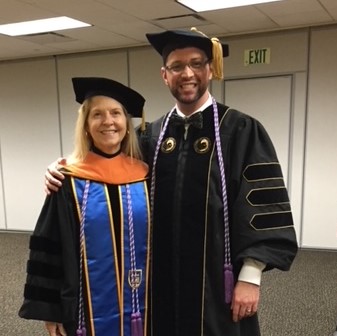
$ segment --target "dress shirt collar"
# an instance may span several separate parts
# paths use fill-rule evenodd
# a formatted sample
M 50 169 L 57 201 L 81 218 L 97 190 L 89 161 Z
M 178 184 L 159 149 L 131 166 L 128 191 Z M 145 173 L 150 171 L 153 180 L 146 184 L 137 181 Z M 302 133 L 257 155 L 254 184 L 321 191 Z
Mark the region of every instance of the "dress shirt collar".
M 193 112 L 190 116 L 196 113 L 197 112 L 205 110 L 205 109 L 211 105 L 212 105 L 212 97 L 210 93 L 208 91 L 208 97 L 206 101 L 200 108 Z M 178 108 L 177 103 L 174 108 L 179 116 L 186 118 L 185 114 Z

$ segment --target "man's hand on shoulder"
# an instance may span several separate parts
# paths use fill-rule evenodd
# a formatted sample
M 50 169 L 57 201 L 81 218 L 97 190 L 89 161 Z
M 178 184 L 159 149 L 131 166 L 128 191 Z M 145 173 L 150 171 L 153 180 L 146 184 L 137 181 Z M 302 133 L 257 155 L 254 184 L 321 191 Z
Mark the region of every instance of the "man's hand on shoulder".
M 50 195 L 52 191 L 57 192 L 62 185 L 62 180 L 64 179 L 64 175 L 59 171 L 61 163 L 62 165 L 66 164 L 66 159 L 64 158 L 58 158 L 58 159 L 50 164 L 47 168 L 45 175 L 45 185 L 44 189 L 47 195 Z

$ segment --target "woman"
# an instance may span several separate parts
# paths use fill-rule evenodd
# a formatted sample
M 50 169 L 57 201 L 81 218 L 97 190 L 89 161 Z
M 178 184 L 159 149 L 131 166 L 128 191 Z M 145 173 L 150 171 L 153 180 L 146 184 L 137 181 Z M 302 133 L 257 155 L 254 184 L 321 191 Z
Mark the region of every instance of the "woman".
M 136 135 L 129 114 L 135 117 L 141 116 L 145 100 L 141 95 L 129 88 L 113 80 L 102 78 L 73 78 L 73 85 L 77 102 L 81 103 L 75 131 L 75 148 L 62 170 L 66 177 L 62 190 L 47 197 L 30 241 L 30 255 L 27 267 L 27 279 L 24 292 L 24 302 L 19 313 L 20 317 L 44 321 L 50 336 L 63 335 L 93 335 L 97 336 L 116 335 L 141 335 L 146 332 L 149 261 L 149 209 L 146 179 L 148 168 L 142 161 Z

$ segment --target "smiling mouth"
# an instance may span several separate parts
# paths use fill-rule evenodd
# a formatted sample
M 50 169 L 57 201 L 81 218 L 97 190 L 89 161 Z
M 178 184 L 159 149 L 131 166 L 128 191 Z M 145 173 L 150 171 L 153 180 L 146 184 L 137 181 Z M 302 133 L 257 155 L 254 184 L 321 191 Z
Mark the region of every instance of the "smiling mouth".
M 117 130 L 105 130 L 100 132 L 103 134 L 112 134 L 117 133 Z
M 187 84 L 182 84 L 179 86 L 183 89 L 192 89 L 196 87 L 196 84 L 194 83 L 185 83 Z

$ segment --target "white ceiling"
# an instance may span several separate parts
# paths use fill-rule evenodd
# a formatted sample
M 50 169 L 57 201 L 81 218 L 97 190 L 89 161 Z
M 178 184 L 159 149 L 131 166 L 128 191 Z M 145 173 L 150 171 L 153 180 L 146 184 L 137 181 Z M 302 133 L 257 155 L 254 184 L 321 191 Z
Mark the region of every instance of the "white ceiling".
M 183 29 L 195 26 L 207 35 L 222 37 L 251 33 L 332 24 L 337 24 L 337 0 L 287 0 L 258 5 L 214 11 L 203 12 L 198 14 L 172 0 L 0 0 L 0 24 L 40 19 L 58 16 L 68 16 L 92 24 L 92 27 L 65 30 L 34 36 L 10 37 L 0 34 L 0 61 L 14 59 L 79 52 L 147 45 L 145 33 L 162 31 L 164 29 Z

